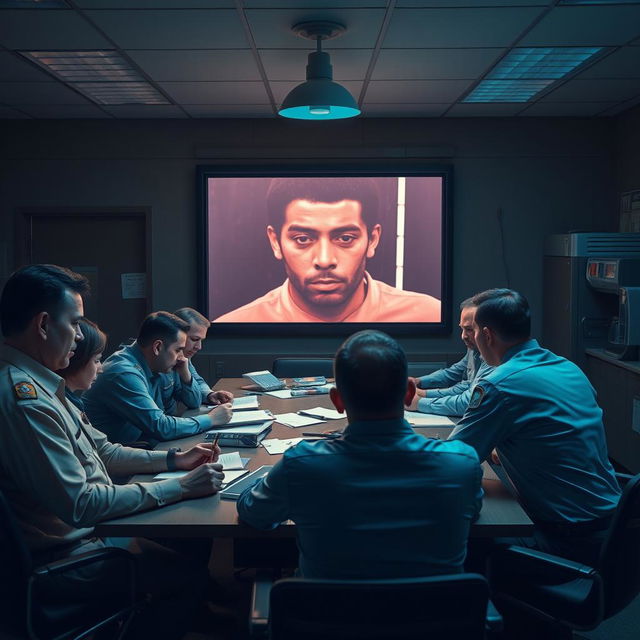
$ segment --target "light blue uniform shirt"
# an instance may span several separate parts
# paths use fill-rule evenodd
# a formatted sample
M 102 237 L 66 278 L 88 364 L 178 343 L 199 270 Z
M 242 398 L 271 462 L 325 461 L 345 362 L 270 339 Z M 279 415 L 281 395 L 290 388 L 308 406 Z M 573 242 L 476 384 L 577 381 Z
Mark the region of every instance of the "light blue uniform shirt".
M 479 514 L 482 496 L 481 481 L 482 473 L 475 450 L 462 443 L 431 440 L 417 433 L 402 419 L 350 423 L 343 438 L 333 441 L 303 442 L 288 450 L 267 476 L 242 494 L 237 504 L 239 518 L 257 528 L 272 529 L 288 518 L 296 522 L 301 572 L 305 577 L 339 579 L 408 577 L 458 572 L 462 570 L 470 524 Z
M 177 373 L 161 374 L 152 374 L 138 345 L 134 343 L 112 354 L 104 363 L 104 369 L 93 385 L 83 396 L 86 412 L 94 426 L 108 435 L 111 441 L 126 444 L 143 439 L 153 443 L 193 435 L 211 428 L 212 422 L 208 414 L 186 418 L 167 415 L 175 412 L 178 399 L 189 408 L 198 408 L 201 403 L 201 389 L 193 378 L 190 386 L 182 384 Z
M 494 369 L 484 361 L 477 352 L 473 352 L 474 367 L 466 380 L 446 389 L 429 390 L 427 397 L 421 398 L 418 402 L 417 409 L 421 412 L 440 415 L 455 416 L 462 416 L 467 409 L 475 385 L 485 376 Z M 440 391 L 440 395 L 434 395 Z M 478 363 L 479 367 L 475 368 Z
M 473 446 L 481 460 L 487 459 L 493 447 L 497 448 L 503 466 L 514 485 L 524 506 L 534 521 L 547 522 L 576 522 L 592 520 L 610 515 L 618 502 L 620 490 L 608 457 L 601 411 L 596 402 L 596 394 L 586 377 L 575 364 L 540 347 L 536 340 L 529 340 L 512 348 L 506 353 L 502 363 L 476 385 L 467 411 L 450 436 Z

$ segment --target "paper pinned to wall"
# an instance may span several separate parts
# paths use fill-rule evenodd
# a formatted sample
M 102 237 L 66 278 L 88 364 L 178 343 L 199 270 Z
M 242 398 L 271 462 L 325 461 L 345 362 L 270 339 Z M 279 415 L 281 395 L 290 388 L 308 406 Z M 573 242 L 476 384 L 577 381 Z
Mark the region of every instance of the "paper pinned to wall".
M 146 298 L 146 273 L 122 273 L 121 277 L 122 299 L 135 299 Z

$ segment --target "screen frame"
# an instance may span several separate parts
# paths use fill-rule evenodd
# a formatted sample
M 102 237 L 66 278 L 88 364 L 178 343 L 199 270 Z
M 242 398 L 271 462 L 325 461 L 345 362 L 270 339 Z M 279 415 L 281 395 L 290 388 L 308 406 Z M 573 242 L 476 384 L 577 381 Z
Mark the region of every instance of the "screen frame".
M 332 323 L 212 323 L 209 335 L 232 337 L 261 336 L 347 336 L 364 329 L 378 329 L 392 335 L 407 336 L 450 336 L 452 329 L 452 310 L 453 220 L 452 209 L 453 165 L 426 163 L 414 160 L 408 161 L 378 159 L 374 161 L 351 160 L 324 162 L 316 160 L 302 161 L 292 164 L 270 162 L 233 165 L 209 164 L 196 166 L 196 192 L 197 200 L 196 223 L 197 251 L 197 299 L 199 311 L 209 318 L 208 281 L 209 271 L 207 242 L 208 236 L 208 195 L 207 182 L 209 178 L 266 177 L 442 177 L 442 250 L 441 297 L 442 318 L 440 323 L 358 323 L 354 322 Z

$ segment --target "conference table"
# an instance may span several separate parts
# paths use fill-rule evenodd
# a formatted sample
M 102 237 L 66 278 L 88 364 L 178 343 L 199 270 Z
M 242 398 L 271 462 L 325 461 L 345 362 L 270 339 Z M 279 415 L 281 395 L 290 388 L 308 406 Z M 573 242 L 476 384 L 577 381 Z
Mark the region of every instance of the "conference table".
M 222 499 L 217 495 L 182 501 L 162 508 L 104 521 L 96 525 L 96 534 L 100 536 L 122 537 L 139 536 L 155 538 L 166 537 L 178 538 L 201 537 L 242 539 L 253 538 L 291 538 L 295 536 L 295 525 L 289 521 L 271 532 L 260 531 L 238 521 L 235 501 Z M 516 499 L 509 495 L 486 495 L 479 518 L 471 527 L 470 537 L 478 538 L 527 536 L 533 531 L 533 524 Z M 261 393 L 259 397 L 260 408 L 270 410 L 274 415 L 293 412 L 320 406 L 332 407 L 328 394 L 281 399 Z M 347 425 L 346 417 L 303 428 L 292 428 L 274 422 L 268 438 L 289 439 L 302 437 L 301 432 L 319 432 L 343 428 Z M 263 465 L 273 465 L 281 455 L 270 455 L 263 446 L 253 448 L 223 448 L 222 453 L 239 450 L 242 457 L 249 458 L 248 469 L 253 470 Z M 204 434 L 158 444 L 156 450 L 165 450 L 177 446 L 184 450 L 204 440 Z M 222 378 L 213 388 L 230 390 L 237 396 L 245 394 L 241 387 L 248 382 L 241 378 Z M 453 427 L 415 427 L 416 432 L 445 440 Z M 499 484 L 499 479 L 485 462 L 483 466 L 484 478 Z M 151 481 L 152 475 L 136 475 L 132 481 Z

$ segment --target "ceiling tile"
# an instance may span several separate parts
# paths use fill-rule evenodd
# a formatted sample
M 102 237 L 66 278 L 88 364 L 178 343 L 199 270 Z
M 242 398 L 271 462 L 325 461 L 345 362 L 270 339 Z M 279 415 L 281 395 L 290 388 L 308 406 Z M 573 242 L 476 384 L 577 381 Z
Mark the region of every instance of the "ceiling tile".
M 235 4 L 234 0 L 75 0 L 75 3 L 78 7 L 86 9 L 186 9 L 203 8 L 207 9 L 230 8 L 235 8 Z
M 269 100 L 263 82 L 164 82 L 158 84 L 179 103 L 194 105 L 234 104 L 243 103 L 263 104 Z
M 579 74 L 579 78 L 623 78 L 625 77 L 636 78 L 640 77 L 640 47 L 634 47 L 629 46 L 623 47 L 609 55 L 600 61 L 595 63 Z
M 570 103 L 536 102 L 519 114 L 521 116 L 558 117 L 589 117 L 594 116 L 614 105 L 610 102 Z
M 345 25 L 347 29 L 345 33 L 327 43 L 327 49 L 352 48 L 373 49 L 384 17 L 384 10 L 375 8 L 359 9 L 347 9 L 317 9 L 311 13 L 304 9 L 274 9 L 270 10 L 250 9 L 245 12 L 258 49 L 309 49 L 313 47 L 311 41 L 297 36 L 291 29 L 294 24 L 312 19 L 319 20 L 331 20 Z
M 76 49 L 91 49 L 112 48 L 109 42 L 93 27 L 74 11 L 68 10 L 2 10 L 0 24 L 0 42 L 5 48 L 17 50 Z
M 184 118 L 188 117 L 180 107 L 173 105 L 109 105 L 102 108 L 117 118 L 128 119 L 146 119 L 169 118 Z
M 640 78 L 630 79 L 586 79 L 576 78 L 569 81 L 540 99 L 544 102 L 592 102 L 607 101 L 616 102 L 629 99 L 640 92 Z
M 93 104 L 79 94 L 60 83 L 56 82 L 52 83 L 34 82 L 0 82 L 0 102 L 10 105 L 18 105 L 67 104 L 71 105 L 84 104 Z
M 16 54 L 8 52 L 0 51 L 0 81 L 12 81 L 55 82 L 55 79 L 50 75 Z
M 453 9 L 396 9 L 393 14 L 389 28 L 383 45 L 390 48 L 403 48 L 500 47 L 509 46 L 522 31 L 540 14 L 541 8 L 529 7 L 525 8 L 475 8 Z
M 463 80 L 420 80 L 416 81 L 374 81 L 370 82 L 365 98 L 365 102 L 384 103 L 433 103 L 452 102 L 459 98 L 471 85 L 473 81 Z
M 26 113 L 4 106 L 0 105 L 0 119 L 29 119 L 29 117 Z
M 392 104 L 370 103 L 366 102 L 363 107 L 362 112 L 363 117 L 436 117 L 441 116 L 450 105 L 450 103 L 416 104 Z
M 380 53 L 371 79 L 377 80 L 432 79 L 474 79 L 488 70 L 504 52 L 503 48 L 485 49 L 469 48 L 471 49 L 383 49 Z
M 179 50 L 165 51 L 140 51 L 130 50 L 126 52 L 154 81 L 177 81 L 260 80 L 259 72 L 250 50 L 190 51 Z
M 625 44 L 629 40 L 638 36 L 640 21 L 640 6 L 628 5 L 614 5 L 610 6 L 557 6 L 546 16 L 519 42 L 517 46 L 609 46 Z
M 272 90 L 276 104 L 280 105 L 288 93 L 299 83 L 297 82 L 281 82 L 278 81 L 269 83 Z M 358 81 L 345 81 L 341 83 L 351 94 L 357 101 L 362 87 L 362 82 Z
M 306 79 L 307 52 L 296 51 L 290 50 L 261 50 L 260 55 L 269 81 L 288 81 L 301 82 Z M 365 49 L 346 50 L 342 49 L 333 50 L 325 49 L 330 55 L 334 80 L 338 81 L 351 80 L 360 80 L 364 78 L 369 64 L 372 51 Z
M 247 46 L 245 35 L 236 11 L 223 9 L 202 10 L 180 9 L 182 10 L 116 11 L 87 11 L 87 15 L 115 41 L 122 49 L 222 49 L 243 47 Z
M 45 104 L 41 105 L 28 105 L 19 107 L 33 117 L 40 119 L 110 119 L 110 115 L 106 113 L 96 106 L 91 104 L 81 105 L 64 105 Z
M 234 105 L 183 105 L 183 107 L 193 118 L 214 118 L 275 117 L 272 108 L 269 104 L 238 104 Z
M 490 103 L 466 103 L 454 105 L 447 113 L 445 117 L 503 117 L 516 115 L 523 107 L 522 103 Z
M 395 6 L 399 8 L 410 7 L 444 7 L 451 8 L 460 7 L 464 8 L 468 7 L 473 3 L 469 0 L 398 0 Z M 548 6 L 551 0 L 481 0 L 482 6 L 509 6 Z

